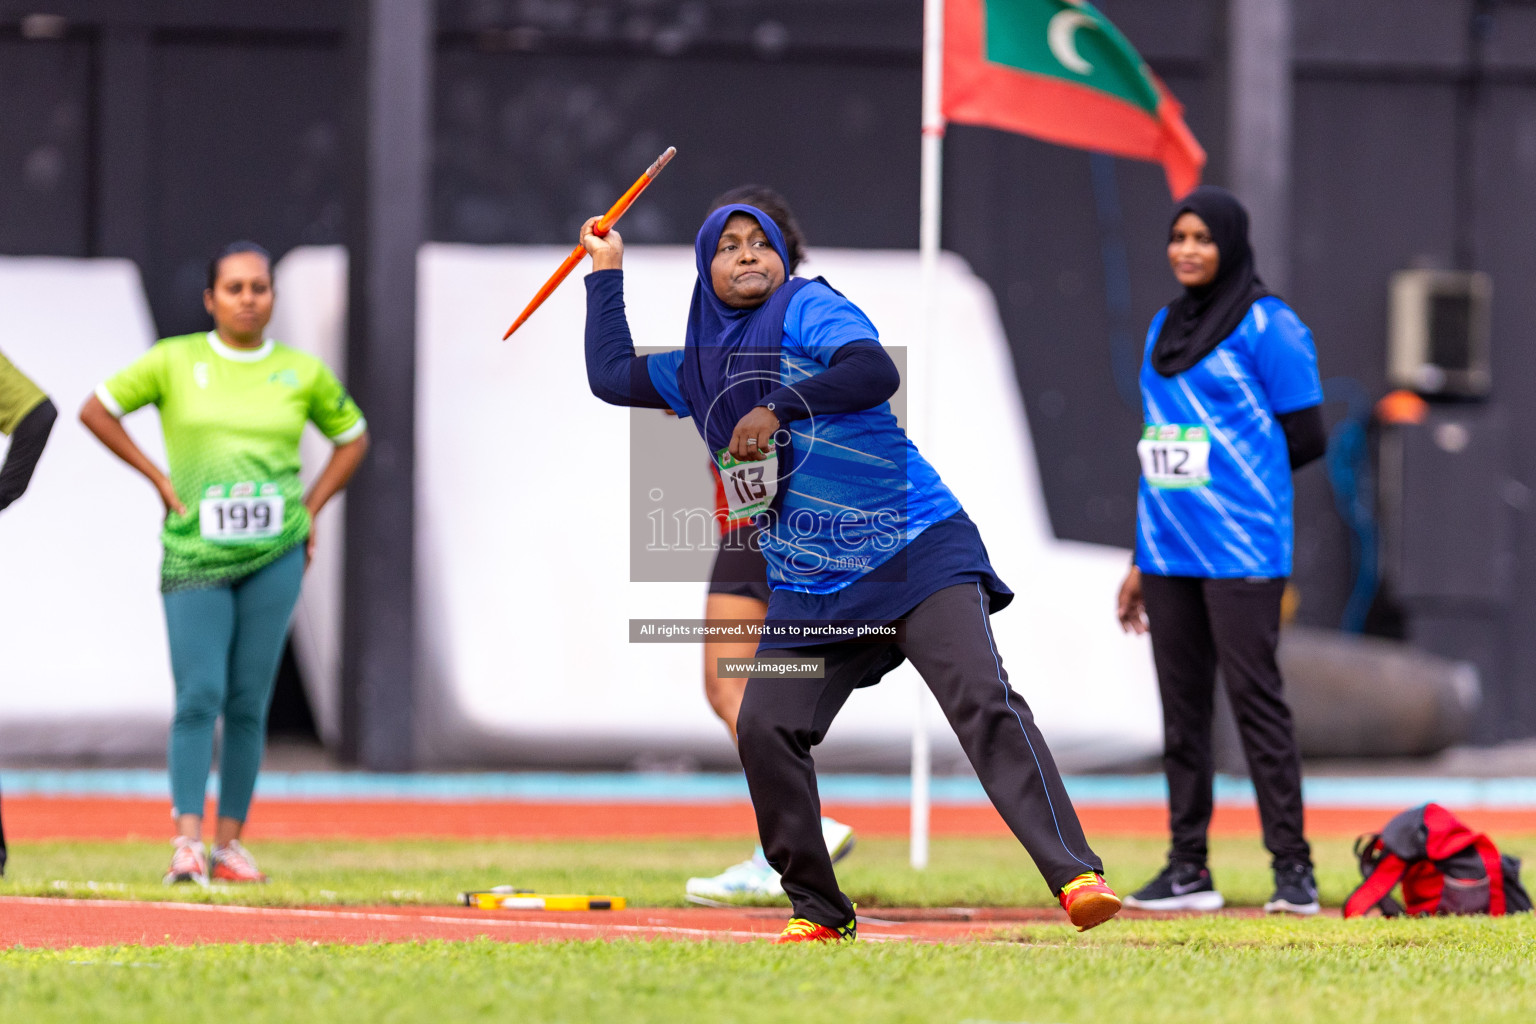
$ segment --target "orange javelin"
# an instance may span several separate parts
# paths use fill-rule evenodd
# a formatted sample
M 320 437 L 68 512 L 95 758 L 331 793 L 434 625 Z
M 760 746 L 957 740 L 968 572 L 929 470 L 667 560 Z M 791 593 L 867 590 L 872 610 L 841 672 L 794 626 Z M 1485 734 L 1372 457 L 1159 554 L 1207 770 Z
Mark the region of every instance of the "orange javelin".
M 593 234 L 604 237 L 632 203 L 659 174 L 676 153 L 676 147 L 670 147 L 663 152 L 606 213 L 593 228 Z M 540 289 L 504 335 L 503 340 L 509 338 L 553 292 L 582 260 L 586 254 L 585 248 L 578 244 L 557 270 Z

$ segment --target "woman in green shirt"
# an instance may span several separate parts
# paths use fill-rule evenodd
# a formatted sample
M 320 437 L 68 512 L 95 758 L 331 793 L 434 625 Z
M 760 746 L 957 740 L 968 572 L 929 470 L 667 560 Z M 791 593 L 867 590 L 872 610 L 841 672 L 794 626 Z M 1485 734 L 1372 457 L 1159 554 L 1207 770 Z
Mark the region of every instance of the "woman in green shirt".
M 263 752 L 267 714 L 290 618 L 315 541 L 313 518 L 352 476 L 367 450 L 366 422 L 343 387 L 320 360 L 264 338 L 274 300 L 270 255 L 254 243 L 236 242 L 210 262 L 204 305 L 216 325 L 211 332 L 165 339 L 97 389 L 81 410 L 80 419 L 111 451 L 151 481 L 164 505 L 162 588 L 177 697 L 168 753 L 177 835 L 168 881 L 265 881 L 239 841 Z M 150 403 L 159 408 L 170 474 L 147 458 L 118 420 Z M 330 461 L 306 495 L 299 481 L 299 440 L 306 422 L 313 422 L 335 445 Z M 219 814 L 211 862 L 202 845 L 202 813 L 217 721 L 224 720 L 219 772 Z

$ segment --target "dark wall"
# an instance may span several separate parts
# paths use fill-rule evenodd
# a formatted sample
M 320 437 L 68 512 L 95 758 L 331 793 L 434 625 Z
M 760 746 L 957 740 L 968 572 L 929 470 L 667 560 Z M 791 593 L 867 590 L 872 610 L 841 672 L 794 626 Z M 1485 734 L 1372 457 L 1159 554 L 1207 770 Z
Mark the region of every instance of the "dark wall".
M 74 256 L 85 255 L 89 249 L 89 108 L 92 89 L 90 43 L 82 39 L 24 40 L 17 31 L 0 31 L 0 178 L 0 252 Z
M 916 246 L 921 3 L 907 0 L 441 0 L 431 230 L 437 240 L 478 243 L 571 241 L 583 216 L 603 209 L 666 144 L 681 155 L 622 227 L 632 241 L 686 243 L 712 195 L 747 179 L 774 183 L 792 200 L 813 246 Z M 1496 461 L 1518 569 L 1506 600 L 1461 610 L 1418 634 L 1427 646 L 1478 661 L 1492 694 L 1479 738 L 1536 734 L 1536 585 L 1536 443 L 1536 349 L 1525 336 L 1536 317 L 1536 245 L 1536 5 L 1522 0 L 1296 0 L 1293 252 L 1288 298 L 1314 330 L 1331 396 L 1383 393 L 1388 276 L 1398 268 L 1472 266 L 1494 274 L 1494 412 L 1511 424 Z M 199 295 L 206 252 L 233 237 L 253 236 L 275 250 L 342 240 L 345 0 L 270 0 L 262 4 L 184 0 L 0 0 L 0 253 L 128 256 L 139 261 L 162 333 L 203 327 Z M 1160 168 L 1058 148 L 989 130 L 955 126 L 946 139 L 944 241 L 992 285 L 1010 340 L 1058 536 L 1124 545 L 1133 537 L 1137 374 L 1146 321 L 1175 291 L 1161 251 L 1170 205 Z M 1225 0 L 1103 0 L 1099 2 L 1186 105 L 1188 121 L 1212 157 L 1207 180 L 1226 182 Z M 1336 625 L 1351 584 L 1348 537 L 1321 467 L 1299 475 L 1296 575 L 1303 622 Z M 1329 401 L 1329 423 L 1343 416 L 1343 402 Z
M 738 54 L 662 62 L 651 56 L 508 55 L 455 45 L 440 57 L 433 232 L 438 239 L 469 242 L 575 242 L 582 220 L 603 211 L 668 144 L 680 149 L 664 180 L 622 223 L 625 239 L 641 242 L 689 242 L 712 197 L 733 183 L 771 181 L 791 200 L 810 238 L 825 244 L 862 244 L 879 247 L 913 245 L 917 226 L 917 181 L 909 172 L 918 160 L 918 133 L 900 128 L 917 122 L 920 83 L 909 66 L 879 62 L 811 63 L 769 62 Z
M 325 41 L 289 37 L 242 44 L 237 36 L 202 38 L 183 36 L 162 41 L 151 49 L 151 145 L 150 243 L 145 274 L 152 306 L 162 332 L 174 333 L 201 328 L 206 323 L 201 304 L 208 255 L 235 238 L 255 238 L 278 253 L 301 244 L 336 243 L 342 239 L 341 190 L 343 167 L 340 116 L 343 81 L 338 49 Z

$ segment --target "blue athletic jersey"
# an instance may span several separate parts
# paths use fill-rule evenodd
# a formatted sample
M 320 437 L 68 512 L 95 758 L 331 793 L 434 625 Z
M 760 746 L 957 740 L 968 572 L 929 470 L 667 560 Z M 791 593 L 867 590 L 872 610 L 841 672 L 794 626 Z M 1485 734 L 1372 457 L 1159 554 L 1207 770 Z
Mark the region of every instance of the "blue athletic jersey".
M 1143 472 L 1139 487 L 1136 565 L 1153 574 L 1213 578 L 1289 576 L 1293 550 L 1293 494 L 1287 442 L 1276 416 L 1320 404 L 1322 394 L 1312 333 L 1283 301 L 1272 296 L 1257 301 L 1236 329 L 1196 366 L 1167 378 L 1152 368 L 1151 352 L 1168 311 L 1159 311 L 1148 330 L 1140 379 L 1145 424 L 1139 453 Z
M 935 523 L 960 511 L 960 504 L 900 428 L 887 402 L 877 407 L 848 414 L 814 416 L 790 422 L 792 456 L 780 483 L 782 498 L 762 535 L 762 548 L 769 565 L 769 582 L 776 588 L 815 594 L 834 593 L 865 577 Z M 832 355 L 843 345 L 860 340 L 879 341 L 876 329 L 859 308 L 825 284 L 814 282 L 799 289 L 787 307 L 780 350 L 779 385 L 792 385 L 828 369 Z M 684 354 L 679 350 L 650 356 L 647 365 L 652 384 L 680 417 L 693 416 L 676 378 Z

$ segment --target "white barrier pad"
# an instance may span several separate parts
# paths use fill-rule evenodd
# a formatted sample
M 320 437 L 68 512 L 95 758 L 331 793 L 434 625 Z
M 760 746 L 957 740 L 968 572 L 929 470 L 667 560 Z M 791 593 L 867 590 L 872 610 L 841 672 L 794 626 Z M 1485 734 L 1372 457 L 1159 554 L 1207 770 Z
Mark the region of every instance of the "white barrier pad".
M 0 257 L 0 350 L 51 396 L 60 414 L 27 493 L 0 516 L 0 750 L 7 758 L 136 755 L 163 748 L 172 710 L 172 684 L 159 591 L 161 505 L 153 488 L 103 448 L 77 421 L 77 410 L 96 385 L 143 353 L 154 339 L 152 322 L 135 265 L 127 261 Z M 127 418 L 128 429 L 149 457 L 165 464 L 157 414 L 150 409 Z
M 586 296 L 579 280 L 568 281 L 509 343 L 498 341 L 505 326 L 568 250 L 554 247 L 489 248 L 433 245 L 422 250 L 418 356 L 417 540 L 421 678 L 434 719 L 427 754 L 441 761 L 495 757 L 542 763 L 622 764 L 676 758 L 729 765 L 734 754 L 702 695 L 699 646 L 628 644 L 628 619 L 701 616 L 702 583 L 630 583 L 627 490 L 613 504 L 597 499 L 584 483 L 581 467 L 600 457 L 623 472 L 632 413 L 600 403 L 588 392 L 581 349 Z M 1064 767 L 1081 768 L 1144 757 L 1160 750 L 1160 720 L 1147 643 L 1122 636 L 1114 619 L 1114 595 L 1128 563 L 1128 551 L 1054 541 L 1005 336 L 989 291 L 957 257 L 942 261 L 938 337 L 931 352 L 921 350 L 918 265 L 911 252 L 818 250 L 805 271 L 824 275 L 870 315 L 888 345 L 907 347 L 920 445 L 980 526 L 999 573 L 1020 595 L 1013 606 L 993 618 L 1000 654 Z M 905 765 L 918 680 L 906 666 L 877 687 L 855 694 L 816 756 L 823 767 L 898 767 Z M 680 345 L 694 276 L 692 250 L 680 247 L 631 247 L 626 260 L 626 298 L 637 345 L 666 347 Z M 690 424 L 676 424 L 680 459 L 698 463 L 699 504 L 710 502 L 704 450 Z M 934 705 L 928 717 L 940 769 L 961 760 L 957 745 Z
M 418 395 L 417 558 L 424 752 L 432 762 L 612 765 L 666 762 L 730 765 L 735 755 L 702 696 L 700 646 L 628 644 L 629 618 L 696 618 L 702 614 L 702 583 L 629 583 L 629 509 L 594 503 L 577 482 L 573 466 L 594 452 L 626 453 L 634 413 L 600 404 L 587 390 L 581 348 L 585 290 L 573 279 L 506 345 L 499 333 L 566 250 L 550 247 L 480 248 L 434 245 L 422 250 Z M 171 709 L 171 683 L 157 591 L 159 506 L 151 489 L 102 449 L 74 420 L 74 410 L 97 383 L 144 351 L 154 336 L 135 268 L 121 261 L 0 259 L 0 348 L 51 393 L 62 414 L 29 494 L 0 517 L 0 573 L 21 585 L 0 587 L 8 697 L 0 706 L 0 738 L 8 754 L 141 754 L 162 744 Z M 957 258 L 942 262 L 939 337 L 929 353 L 920 349 L 917 260 L 909 253 L 820 250 L 807 270 L 827 277 L 871 315 L 887 345 L 907 347 L 918 441 L 982 529 L 997 569 L 1020 596 L 992 621 L 1001 655 L 1065 767 L 1084 768 L 1147 756 L 1160 748 L 1157 703 L 1146 642 L 1120 637 L 1111 611 L 1126 552 L 1053 539 L 1008 348 L 989 291 Z M 333 743 L 339 731 L 341 511 L 333 505 L 319 523 L 321 542 L 295 621 L 295 641 L 323 737 Z M 332 248 L 295 250 L 277 268 L 279 304 L 271 335 L 319 356 L 344 376 L 345 255 Z M 817 757 L 824 766 L 894 768 L 904 764 L 919 680 L 906 666 L 878 687 L 855 694 Z M 638 344 L 668 347 L 680 341 L 693 275 L 691 249 L 634 248 L 627 273 L 631 321 Z M 674 443 L 704 506 L 711 500 L 702 447 L 691 424 L 646 425 Z M 126 422 L 147 453 L 164 461 L 156 414 L 146 410 Z M 959 750 L 928 697 L 937 766 L 959 765 Z M 329 450 L 322 438 L 305 436 L 306 475 L 317 473 Z

